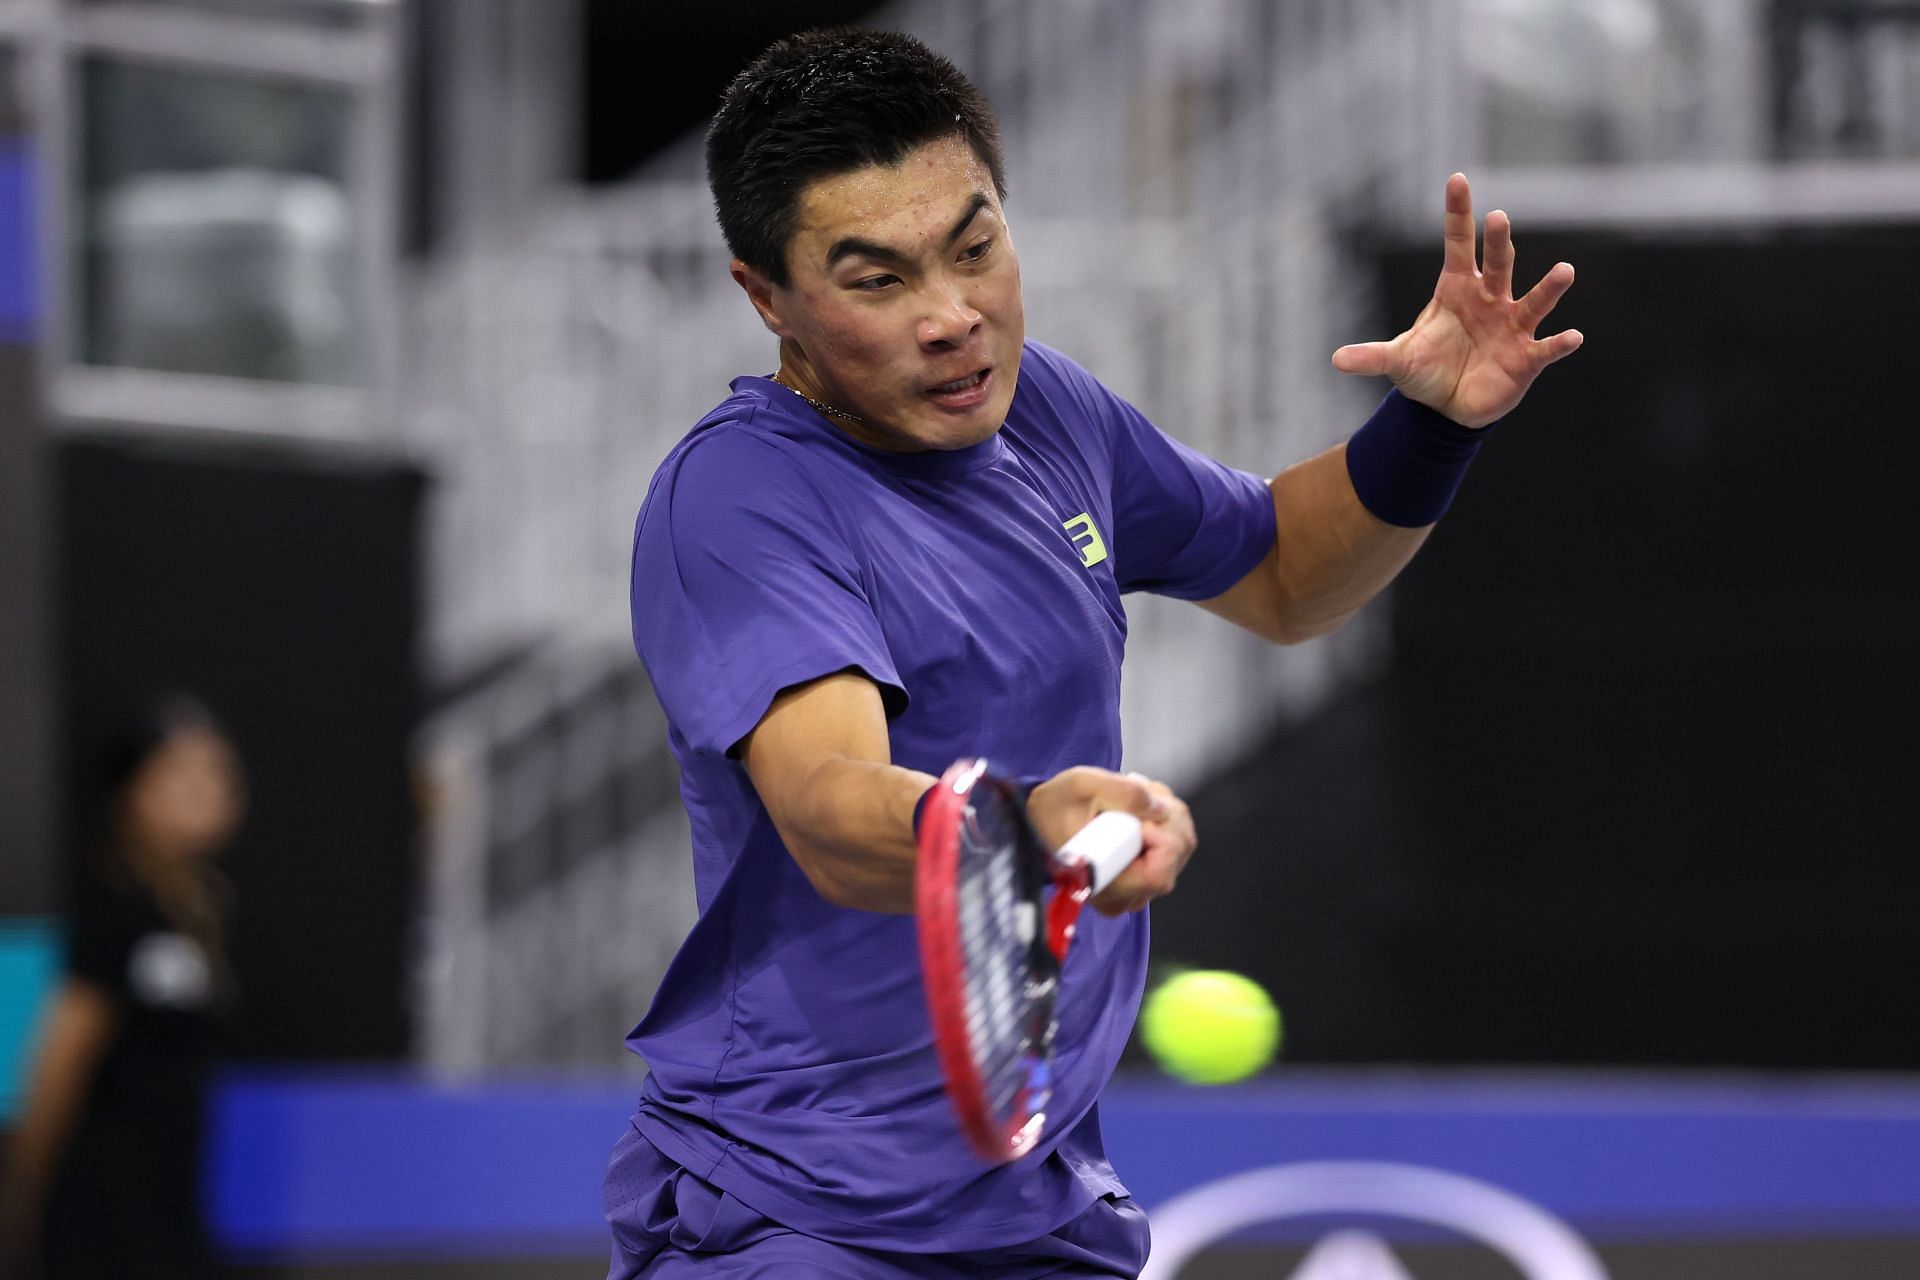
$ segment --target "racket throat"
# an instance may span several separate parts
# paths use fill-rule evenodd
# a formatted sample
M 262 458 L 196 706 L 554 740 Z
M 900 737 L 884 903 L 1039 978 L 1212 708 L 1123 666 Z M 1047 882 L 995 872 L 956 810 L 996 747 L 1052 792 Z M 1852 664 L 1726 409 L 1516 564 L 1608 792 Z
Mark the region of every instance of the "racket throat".
M 1071 866 L 1058 869 L 1053 876 L 1055 892 L 1046 907 L 1046 943 L 1057 963 L 1063 963 L 1074 936 L 1082 910 L 1091 896 L 1091 877 L 1085 866 Z

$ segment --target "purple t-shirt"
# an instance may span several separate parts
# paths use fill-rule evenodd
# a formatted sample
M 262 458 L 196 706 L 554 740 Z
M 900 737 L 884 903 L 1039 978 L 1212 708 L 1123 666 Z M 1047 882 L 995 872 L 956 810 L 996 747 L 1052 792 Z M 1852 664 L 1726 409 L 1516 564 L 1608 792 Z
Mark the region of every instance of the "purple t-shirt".
M 1028 342 L 1005 426 L 983 443 L 958 450 L 893 455 L 860 445 L 780 384 L 749 376 L 671 452 L 656 474 L 637 522 L 631 598 L 635 642 L 666 712 L 691 826 L 699 917 L 628 1044 L 650 1064 L 634 1125 L 667 1156 L 771 1219 L 828 1240 L 925 1253 L 983 1248 L 1043 1236 L 1121 1186 L 1103 1152 L 1095 1103 L 1127 1040 L 1144 987 L 1148 916 L 1084 917 L 1061 991 L 1053 1122 L 1036 1151 L 1008 1166 L 989 1169 L 964 1145 L 932 1049 L 913 918 L 833 907 L 816 892 L 783 845 L 733 750 L 784 687 L 853 668 L 882 688 L 894 763 L 938 775 L 959 755 L 980 754 L 1009 775 L 1048 775 L 1073 765 L 1121 766 L 1120 675 L 1126 628 L 1121 593 L 1140 589 L 1197 600 L 1224 592 L 1255 566 L 1275 539 L 1274 513 L 1264 481 L 1209 460 L 1169 438 L 1064 355 Z

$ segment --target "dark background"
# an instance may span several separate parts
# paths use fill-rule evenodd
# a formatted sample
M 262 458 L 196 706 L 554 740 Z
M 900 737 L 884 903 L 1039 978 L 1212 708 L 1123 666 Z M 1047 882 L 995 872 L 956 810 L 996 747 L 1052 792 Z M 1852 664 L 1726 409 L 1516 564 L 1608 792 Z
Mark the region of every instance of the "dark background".
M 1916 334 L 1900 280 L 1920 279 L 1920 233 L 1906 229 L 1663 239 L 1592 235 L 1523 235 L 1521 274 L 1534 280 L 1559 258 L 1576 263 L 1580 281 L 1547 327 L 1580 327 L 1586 347 L 1548 372 L 1484 447 L 1454 507 L 1390 596 L 1394 655 L 1384 676 L 1287 732 L 1194 797 L 1205 849 L 1177 895 L 1154 908 L 1157 957 L 1247 969 L 1274 989 L 1288 1017 L 1290 1060 L 1694 1064 L 1911 1069 L 1920 1065 L 1920 1022 L 1901 1011 L 1920 904 L 1920 826 L 1913 809 L 1920 617 L 1908 537 L 1920 448 L 1898 379 Z M 1386 315 L 1411 317 L 1431 292 L 1437 246 L 1380 254 Z
M 58 452 L 61 569 L 57 592 L 69 770 L 66 830 L 82 842 L 99 795 L 91 785 L 102 741 L 120 719 L 158 692 L 180 688 L 203 698 L 231 734 L 247 773 L 252 802 L 248 820 L 222 861 L 235 890 L 234 967 L 243 984 L 236 1050 L 241 1056 L 313 1060 L 397 1057 L 410 1045 L 406 1007 L 416 859 L 408 739 L 420 705 L 414 645 L 419 619 L 417 527 L 422 478 L 407 466 L 258 445 L 170 442 L 143 435 L 101 434 L 64 439 Z
M 812 27 L 859 22 L 881 6 L 873 0 L 799 0 L 772 5 L 760 0 L 705 0 L 697 5 L 634 3 L 630 0 L 587 0 L 584 26 L 582 172 L 588 183 L 620 180 L 663 147 L 691 131 L 703 131 L 727 84 L 752 58 L 781 36 Z

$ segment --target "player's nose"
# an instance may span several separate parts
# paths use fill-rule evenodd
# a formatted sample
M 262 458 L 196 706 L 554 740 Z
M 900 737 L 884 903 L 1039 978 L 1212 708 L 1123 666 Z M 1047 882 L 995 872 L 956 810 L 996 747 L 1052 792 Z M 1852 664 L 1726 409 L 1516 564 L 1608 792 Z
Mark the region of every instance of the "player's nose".
M 927 291 L 927 310 L 919 322 L 918 335 L 923 346 L 945 349 L 962 345 L 982 326 L 983 317 L 960 289 L 949 283 L 940 283 Z

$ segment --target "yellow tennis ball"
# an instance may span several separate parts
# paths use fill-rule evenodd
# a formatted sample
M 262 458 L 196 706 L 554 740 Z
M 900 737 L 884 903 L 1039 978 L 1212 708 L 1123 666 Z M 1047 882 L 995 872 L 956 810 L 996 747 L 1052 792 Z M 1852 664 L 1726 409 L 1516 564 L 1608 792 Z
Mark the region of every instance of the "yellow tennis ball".
M 1281 1035 L 1281 1015 L 1264 989 L 1244 975 L 1221 970 L 1195 970 L 1181 973 L 1160 984 L 1146 997 L 1139 1023 L 1145 1045 L 1160 1066 L 1174 1076 L 1196 1084 L 1222 1084 L 1244 1079 L 1266 1066 L 1275 1054 Z

